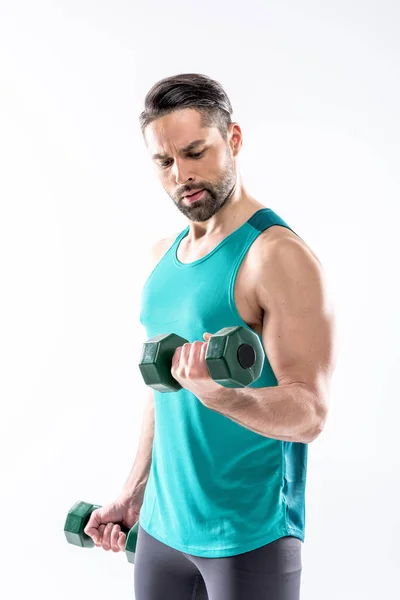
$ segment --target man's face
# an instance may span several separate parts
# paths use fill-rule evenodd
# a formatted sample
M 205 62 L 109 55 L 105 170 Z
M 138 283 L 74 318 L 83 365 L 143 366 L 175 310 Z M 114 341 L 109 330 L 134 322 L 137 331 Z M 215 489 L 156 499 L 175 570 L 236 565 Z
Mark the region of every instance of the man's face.
M 211 218 L 228 200 L 236 184 L 236 165 L 230 144 L 231 132 L 226 144 L 217 128 L 200 128 L 201 115 L 193 109 L 182 109 L 155 120 L 145 128 L 145 141 L 153 161 L 157 175 L 162 185 L 179 210 L 191 221 L 202 222 Z M 189 203 L 186 195 L 201 189 L 205 190 L 200 199 Z M 203 140 L 189 148 L 187 146 L 198 140 Z

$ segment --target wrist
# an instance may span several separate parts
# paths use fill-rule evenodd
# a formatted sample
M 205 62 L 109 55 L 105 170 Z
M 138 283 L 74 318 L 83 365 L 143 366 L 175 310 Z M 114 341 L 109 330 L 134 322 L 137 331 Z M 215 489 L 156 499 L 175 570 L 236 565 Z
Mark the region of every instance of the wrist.
M 124 488 L 119 496 L 119 500 L 124 504 L 132 506 L 142 505 L 144 496 L 144 491 L 142 487 L 137 486 L 133 489 Z

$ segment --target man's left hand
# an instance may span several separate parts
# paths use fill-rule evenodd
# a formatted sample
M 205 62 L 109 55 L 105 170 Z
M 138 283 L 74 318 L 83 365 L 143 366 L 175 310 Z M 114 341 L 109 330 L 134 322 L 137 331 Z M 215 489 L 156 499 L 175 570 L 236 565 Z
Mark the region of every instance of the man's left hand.
M 209 339 L 212 334 L 204 333 L 205 342 L 200 341 L 196 341 L 192 343 L 186 343 L 176 349 L 172 359 L 171 374 L 178 381 L 181 386 L 194 394 L 204 405 L 215 396 L 216 393 L 221 390 L 221 386 L 216 382 L 210 376 L 205 358 Z

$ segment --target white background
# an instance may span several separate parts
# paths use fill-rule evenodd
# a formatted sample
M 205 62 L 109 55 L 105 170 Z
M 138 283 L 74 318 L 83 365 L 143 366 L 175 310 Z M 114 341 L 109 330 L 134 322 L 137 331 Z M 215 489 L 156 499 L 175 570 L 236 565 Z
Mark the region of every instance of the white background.
M 126 480 L 136 453 L 146 389 L 137 365 L 144 337 L 139 317 L 143 254 L 154 240 L 184 228 L 188 224 L 157 181 L 137 121 L 148 89 L 161 78 L 184 72 L 207 74 L 222 83 L 234 107 L 233 119 L 241 125 L 244 141 L 239 163 L 245 186 L 261 203 L 277 212 L 315 251 L 324 265 L 337 313 L 340 354 L 332 387 L 330 418 L 322 435 L 309 446 L 305 542 L 303 546 L 302 600 L 363 600 L 395 597 L 398 592 L 400 459 L 398 447 L 399 415 L 399 204 L 400 8 L 395 0 L 288 1 L 150 2 L 68 0 L 27 2 L 0 0 L 0 331 L 1 409 L 0 430 L 1 492 L 0 593 L 7 599 L 133 598 L 133 568 L 121 553 L 79 549 L 66 543 L 63 530 L 67 510 L 79 499 L 101 504 L 114 500 Z

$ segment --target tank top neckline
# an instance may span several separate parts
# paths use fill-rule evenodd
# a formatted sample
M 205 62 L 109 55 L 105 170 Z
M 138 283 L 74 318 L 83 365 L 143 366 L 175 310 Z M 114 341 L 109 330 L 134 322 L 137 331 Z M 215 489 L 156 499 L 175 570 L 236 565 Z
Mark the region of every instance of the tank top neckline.
M 246 226 L 247 226 L 250 220 L 253 219 L 256 214 L 262 211 L 271 210 L 265 207 L 256 211 L 251 217 L 240 226 L 229 234 L 224 238 L 208 253 L 204 256 L 194 261 L 190 262 L 181 262 L 178 258 L 177 254 L 180 243 L 184 237 L 188 234 L 190 228 L 189 224 L 181 233 L 177 238 L 174 245 L 173 258 L 174 263 L 177 267 L 181 268 L 192 267 L 197 265 L 208 259 L 210 257 L 233 236 Z

